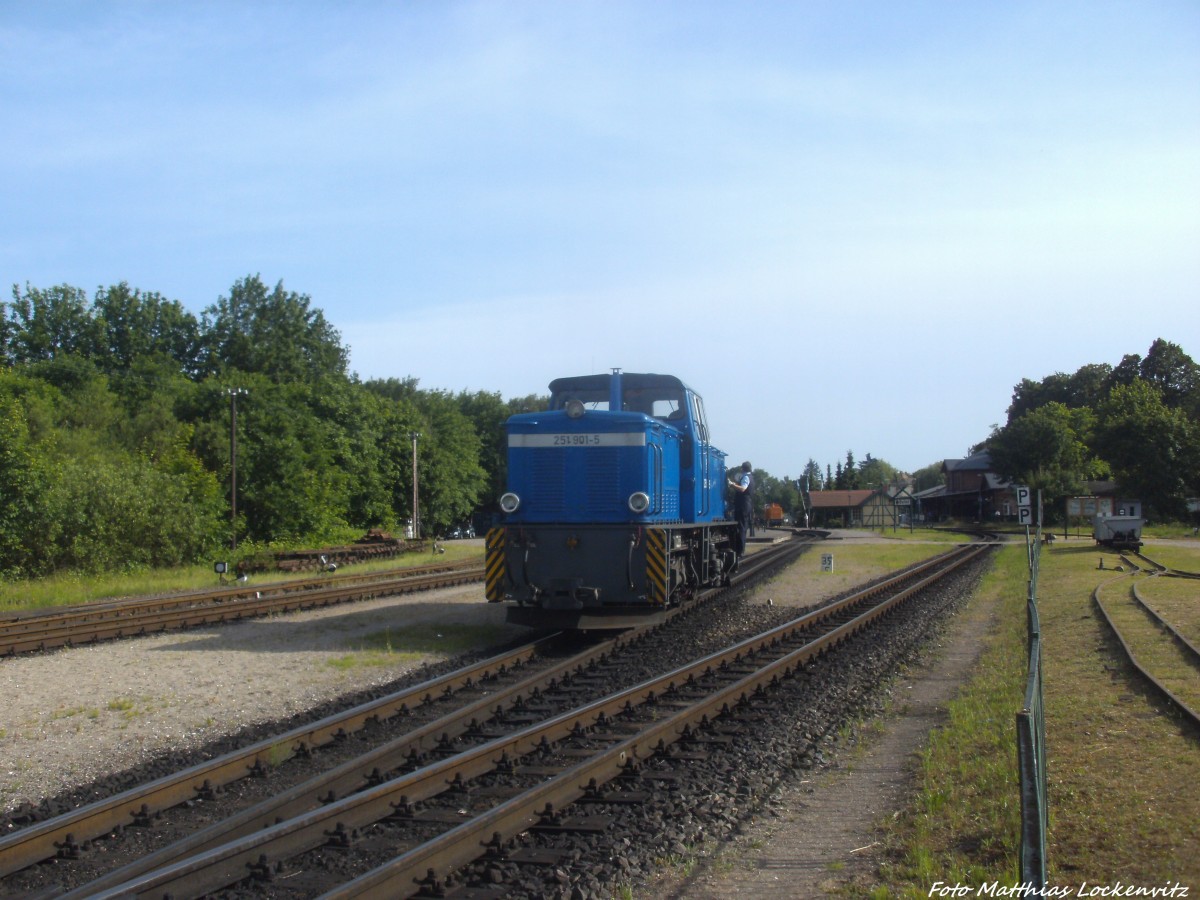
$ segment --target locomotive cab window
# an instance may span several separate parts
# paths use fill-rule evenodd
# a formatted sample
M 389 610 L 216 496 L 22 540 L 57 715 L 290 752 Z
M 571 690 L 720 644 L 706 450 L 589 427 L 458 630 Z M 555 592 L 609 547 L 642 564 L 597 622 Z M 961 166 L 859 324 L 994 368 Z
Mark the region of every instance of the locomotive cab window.
M 596 410 L 607 411 L 609 407 L 609 397 L 607 392 L 583 390 L 577 390 L 552 396 L 550 410 L 564 410 L 572 400 L 578 400 L 589 410 Z

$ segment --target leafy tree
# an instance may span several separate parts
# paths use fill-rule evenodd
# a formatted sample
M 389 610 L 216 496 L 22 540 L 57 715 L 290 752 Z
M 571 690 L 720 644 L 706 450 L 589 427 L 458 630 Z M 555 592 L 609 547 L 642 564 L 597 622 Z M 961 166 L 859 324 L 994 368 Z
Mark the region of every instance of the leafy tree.
M 881 490 L 896 481 L 898 477 L 898 470 L 892 465 L 881 459 L 873 458 L 869 452 L 858 468 L 858 480 L 860 485 L 865 486 L 873 485 L 877 490 Z
M 199 320 L 176 301 L 169 301 L 156 293 L 143 293 L 123 282 L 117 285 L 97 291 L 92 305 L 100 336 L 95 356 L 98 363 L 109 372 L 125 370 L 145 357 L 160 357 L 171 362 L 177 372 L 194 378 L 200 373 L 202 342 Z
M 341 342 L 339 333 L 328 323 L 320 310 L 311 308 L 309 296 L 285 291 L 281 281 L 270 292 L 256 274 L 233 284 L 228 297 L 222 297 L 203 313 L 203 327 L 208 346 L 208 371 L 214 374 L 231 370 L 263 374 L 277 381 L 292 380 L 314 381 L 323 376 L 346 376 L 348 354 Z
M 1160 515 L 1182 517 L 1185 513 L 1184 498 L 1200 489 L 1200 426 L 1181 409 L 1172 409 L 1165 401 L 1161 389 L 1147 380 L 1139 378 L 1127 385 L 1116 385 L 1100 409 L 1100 423 L 1096 429 L 1095 442 L 1097 450 L 1108 463 L 1125 491 L 1137 496 Z
M 1056 373 L 1043 379 L 1039 383 L 1024 378 L 1014 389 L 1012 402 L 1009 407 L 1007 421 L 1011 423 L 1026 413 L 1052 402 L 1058 402 L 1070 408 L 1093 407 L 1104 397 L 1109 387 L 1113 369 L 1106 364 L 1085 365 L 1072 374 Z
M 919 492 L 936 486 L 945 483 L 945 476 L 943 470 L 943 460 L 930 464 L 917 470 L 913 475 L 913 491 Z
M 111 390 L 107 377 L 98 370 L 90 358 L 72 354 L 63 354 L 31 363 L 23 368 L 24 372 L 56 388 L 50 403 L 51 422 L 46 424 L 55 431 L 59 451 L 66 455 L 101 452 L 114 442 L 123 414 L 118 398 Z
M 505 423 L 512 412 L 509 404 L 503 400 L 500 394 L 480 391 L 473 394 L 461 392 L 456 399 L 460 409 L 471 423 L 480 442 L 479 463 L 485 474 L 485 484 L 482 490 L 481 504 L 493 509 L 506 488 L 507 468 L 507 442 Z
M 15 398 L 0 393 L 0 573 L 19 575 L 35 570 L 37 558 L 36 536 L 44 527 L 46 519 L 43 500 L 47 489 L 53 478 L 44 454 L 39 452 L 30 436 L 21 405 Z
M 468 518 L 476 507 L 487 482 L 487 474 L 480 464 L 481 441 L 469 419 L 463 414 L 454 398 L 444 391 L 419 392 L 415 400 L 424 421 L 418 454 L 419 495 L 423 507 L 421 518 L 426 532 L 444 534 L 449 527 Z
M 131 451 L 145 454 L 156 460 L 172 452 L 176 446 L 190 444 L 192 427 L 180 418 L 180 409 L 188 405 L 189 399 L 198 389 L 197 385 L 179 372 L 178 367 L 166 358 L 158 355 L 136 356 L 127 368 L 109 373 L 108 383 L 123 411 L 111 431 L 122 446 Z
M 1177 345 L 1159 338 L 1154 341 L 1146 357 L 1139 368 L 1140 377 L 1158 389 L 1166 406 L 1170 408 L 1182 408 L 1194 417 L 1200 409 L 1200 367 Z
M 1142 359 L 1139 354 L 1126 354 L 1112 372 L 1108 380 L 1107 386 L 1109 390 L 1118 385 L 1128 385 L 1141 376 Z
M 65 285 L 42 290 L 27 285 L 23 294 L 16 285 L 12 290 L 13 300 L 4 310 L 9 323 L 5 330 L 8 361 L 18 363 L 52 359 L 62 354 L 90 357 L 101 343 L 100 327 L 90 312 L 86 291 Z
M 1061 402 L 1053 401 L 1028 412 L 993 434 L 988 443 L 992 463 L 1003 476 L 1042 490 L 1049 503 L 1079 490 L 1083 481 L 1103 471 L 1089 450 L 1088 441 L 1095 422 L 1095 415 L 1089 408 L 1071 409 Z

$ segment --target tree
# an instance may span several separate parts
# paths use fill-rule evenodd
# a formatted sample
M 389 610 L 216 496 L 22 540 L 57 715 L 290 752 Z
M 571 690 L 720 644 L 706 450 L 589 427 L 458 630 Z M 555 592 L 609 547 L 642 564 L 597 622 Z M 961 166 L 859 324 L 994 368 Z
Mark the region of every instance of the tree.
M 1054 401 L 1033 409 L 993 434 L 987 443 L 991 460 L 998 472 L 1007 478 L 1043 490 L 1048 504 L 1080 489 L 1083 480 L 1099 474 L 1100 468 L 1087 445 L 1096 417 L 1089 408 L 1071 409 L 1061 402 Z
M 1164 404 L 1170 408 L 1182 408 L 1194 416 L 1200 408 L 1200 367 L 1177 345 L 1159 338 L 1155 340 L 1139 367 L 1139 376 L 1159 390 Z
M 883 490 L 889 485 L 895 482 L 898 477 L 898 471 L 892 465 L 881 459 L 873 458 L 871 454 L 867 453 L 865 459 L 859 466 L 858 475 L 859 484 L 863 486 L 873 486 L 878 490 Z
M 148 356 L 159 357 L 172 361 L 178 372 L 193 378 L 200 373 L 202 344 L 199 320 L 176 301 L 169 301 L 156 293 L 143 293 L 122 282 L 117 285 L 97 291 L 93 304 L 93 314 L 97 322 L 100 335 L 96 353 L 97 362 L 109 372 L 130 368 L 138 359 Z
M 1100 409 L 1100 423 L 1096 429 L 1095 444 L 1097 451 L 1111 466 L 1124 491 L 1136 496 L 1160 515 L 1181 517 L 1186 513 L 1184 498 L 1200 489 L 1200 427 L 1181 409 L 1169 408 L 1160 389 L 1147 380 L 1139 378 L 1127 385 L 1116 385 Z
M 90 312 L 86 291 L 65 284 L 44 290 L 27 286 L 23 294 L 16 285 L 12 288 L 13 300 L 5 310 L 9 324 L 5 330 L 10 362 L 17 363 L 51 359 L 63 354 L 91 357 L 101 341 L 100 329 Z
M 36 570 L 36 537 L 46 521 L 43 499 L 53 479 L 44 454 L 39 452 L 31 438 L 21 405 L 15 398 L 6 398 L 0 392 L 0 573 L 21 575 Z
M 824 489 L 824 479 L 819 466 L 813 458 L 809 458 L 801 476 L 801 481 L 804 485 L 806 491 L 818 491 Z
M 946 483 L 943 468 L 944 461 L 937 461 L 919 469 L 913 474 L 913 491 L 918 492 Z
M 203 325 L 208 347 L 208 371 L 214 374 L 232 369 L 266 375 L 277 381 L 288 380 L 314 381 L 323 376 L 346 376 L 348 353 L 341 343 L 340 335 L 325 319 L 321 310 L 310 308 L 311 300 L 308 296 L 285 291 L 281 281 L 270 292 L 256 274 L 233 284 L 228 297 L 222 297 L 204 312 Z
M 1084 365 L 1071 375 L 1056 373 L 1043 379 L 1039 383 L 1024 378 L 1014 389 L 1012 402 L 1008 408 L 1007 421 L 1011 423 L 1023 415 L 1051 402 L 1058 402 L 1070 408 L 1093 407 L 1105 396 L 1109 388 L 1113 370 L 1106 364 Z
M 485 474 L 485 485 L 483 489 L 482 504 L 494 508 L 506 488 L 507 468 L 507 436 L 504 424 L 512 413 L 509 403 L 504 401 L 499 393 L 481 391 L 471 394 L 462 391 L 456 398 L 459 408 L 471 423 L 480 442 L 479 462 Z
M 487 474 L 480 463 L 481 441 L 470 420 L 463 414 L 454 398 L 444 391 L 420 392 L 416 398 L 416 405 L 424 421 L 418 463 L 420 501 L 423 505 L 422 520 L 434 533 L 444 534 L 451 526 L 467 519 L 477 506 L 487 482 Z

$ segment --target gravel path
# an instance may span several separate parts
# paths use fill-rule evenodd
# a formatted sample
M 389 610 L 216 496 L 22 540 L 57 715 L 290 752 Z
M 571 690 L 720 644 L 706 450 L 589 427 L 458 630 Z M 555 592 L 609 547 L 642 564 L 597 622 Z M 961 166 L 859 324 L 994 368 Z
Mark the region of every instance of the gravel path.
M 361 648 L 370 636 L 394 633 L 400 646 L 402 628 L 420 623 L 459 623 L 496 626 L 497 642 L 525 631 L 505 624 L 503 608 L 482 601 L 480 587 L 467 586 L 199 629 L 118 641 L 0 660 L 0 696 L 4 697 L 0 729 L 0 814 L 129 768 L 165 751 L 195 749 L 246 726 L 284 718 L 337 697 L 391 681 L 425 663 L 446 658 L 446 653 L 407 654 L 393 665 L 333 665 Z

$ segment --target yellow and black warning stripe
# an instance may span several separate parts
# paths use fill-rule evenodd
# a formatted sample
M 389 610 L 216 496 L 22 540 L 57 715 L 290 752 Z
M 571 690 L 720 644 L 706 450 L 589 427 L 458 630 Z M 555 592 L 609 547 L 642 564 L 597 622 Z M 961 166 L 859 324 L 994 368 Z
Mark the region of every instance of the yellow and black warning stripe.
M 662 605 L 666 604 L 668 597 L 667 532 L 665 529 L 648 529 L 646 537 L 646 557 L 647 597 L 651 602 Z
M 485 597 L 490 602 L 499 602 L 505 599 L 504 581 L 507 575 L 505 556 L 505 529 L 501 527 L 493 527 L 487 533 L 485 543 L 486 550 L 485 561 Z

